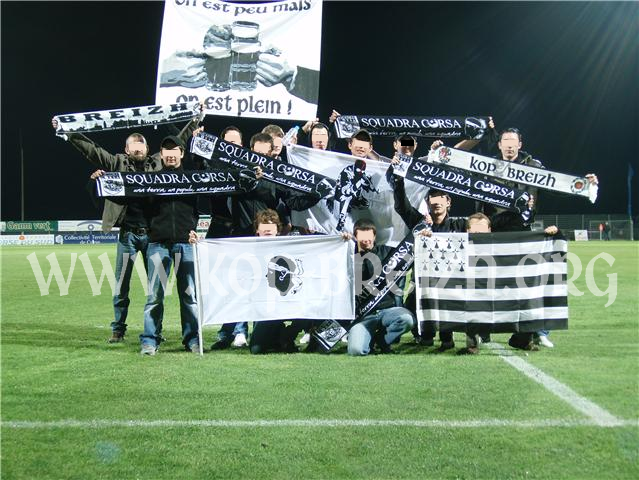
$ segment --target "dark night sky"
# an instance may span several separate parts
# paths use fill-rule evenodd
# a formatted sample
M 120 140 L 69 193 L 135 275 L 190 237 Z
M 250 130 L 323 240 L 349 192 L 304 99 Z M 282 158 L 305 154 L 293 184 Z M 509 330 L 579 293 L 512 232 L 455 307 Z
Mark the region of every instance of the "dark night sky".
M 524 148 L 554 170 L 573 174 L 598 173 L 601 184 L 599 201 L 593 206 L 581 198 L 549 195 L 542 198 L 541 213 L 625 213 L 627 202 L 626 174 L 628 162 L 632 162 L 636 171 L 639 142 L 639 3 L 548 3 L 324 2 L 321 83 L 318 115 L 324 122 L 333 107 L 342 113 L 392 115 L 493 114 L 499 129 L 517 125 L 524 133 Z M 56 114 L 153 104 L 163 9 L 163 2 L 1 2 L 2 93 L 2 220 L 20 219 L 20 130 L 22 135 L 25 171 L 25 219 L 81 219 L 100 218 L 84 188 L 92 166 L 72 147 L 54 136 L 49 119 Z M 241 127 L 247 137 L 272 122 L 208 116 L 205 128 L 215 134 L 231 122 Z M 91 134 L 97 142 L 114 153 L 124 150 L 124 131 Z M 143 131 L 156 151 L 163 129 Z M 453 214 L 468 214 L 469 205 L 459 201 Z M 390 144 L 385 141 L 376 143 L 377 150 L 388 155 Z M 639 212 L 639 192 L 634 188 L 633 212 Z M 424 154 L 431 140 L 423 140 L 417 152 Z M 294 123 L 278 122 L 286 129 Z

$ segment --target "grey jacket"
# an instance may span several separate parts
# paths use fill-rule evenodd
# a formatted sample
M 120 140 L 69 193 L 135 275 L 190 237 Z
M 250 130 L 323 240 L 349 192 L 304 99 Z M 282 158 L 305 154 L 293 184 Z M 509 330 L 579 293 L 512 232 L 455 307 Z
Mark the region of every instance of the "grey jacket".
M 125 153 L 112 154 L 104 149 L 82 134 L 70 132 L 67 136 L 68 141 L 84 155 L 92 164 L 101 169 L 112 172 L 136 172 L 135 160 Z M 114 226 L 119 226 L 126 215 L 126 203 L 117 203 L 105 197 L 102 219 L 102 230 L 109 233 Z M 163 168 L 160 153 L 156 153 L 144 159 L 144 172 L 150 172 L 158 171 Z M 180 132 L 179 137 L 186 146 L 189 140 L 200 121 L 198 117 L 189 122 Z

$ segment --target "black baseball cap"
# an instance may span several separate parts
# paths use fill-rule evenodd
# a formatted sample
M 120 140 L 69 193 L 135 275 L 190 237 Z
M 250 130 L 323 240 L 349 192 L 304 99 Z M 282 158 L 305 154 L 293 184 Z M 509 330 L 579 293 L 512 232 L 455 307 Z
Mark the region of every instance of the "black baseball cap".
M 173 148 L 178 147 L 182 150 L 184 150 L 184 146 L 182 142 L 177 136 L 173 135 L 164 138 L 161 143 L 161 148 L 168 148 L 172 149 Z
M 436 197 L 443 196 L 448 198 L 448 199 L 452 198 L 448 195 L 450 194 L 442 190 L 430 188 L 427 194 L 427 197 Z

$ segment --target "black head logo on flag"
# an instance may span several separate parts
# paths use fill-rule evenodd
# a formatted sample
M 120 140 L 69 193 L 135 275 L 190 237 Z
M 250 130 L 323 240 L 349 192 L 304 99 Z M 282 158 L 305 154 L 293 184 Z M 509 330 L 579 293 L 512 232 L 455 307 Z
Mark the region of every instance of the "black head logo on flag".
M 274 257 L 269 261 L 267 277 L 269 287 L 277 289 L 282 297 L 290 293 L 295 295 L 301 288 L 303 283 L 301 276 L 303 273 L 303 269 L 301 260 L 291 258 L 283 255 L 279 255 Z

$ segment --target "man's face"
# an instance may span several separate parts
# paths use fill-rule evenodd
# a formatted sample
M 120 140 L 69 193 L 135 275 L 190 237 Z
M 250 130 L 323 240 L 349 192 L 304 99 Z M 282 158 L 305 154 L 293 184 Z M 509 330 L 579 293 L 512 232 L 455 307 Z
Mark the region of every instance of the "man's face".
M 268 237 L 277 236 L 277 225 L 275 224 L 259 223 L 256 232 L 257 236 L 264 237 Z
M 273 142 L 274 146 L 272 151 L 272 155 L 274 156 L 278 156 L 281 154 L 282 148 L 282 138 L 281 138 L 277 136 L 273 136 Z
M 351 139 L 349 143 L 349 149 L 354 157 L 365 158 L 372 150 L 372 145 L 368 142 L 355 139 Z
M 402 143 L 411 143 L 411 142 L 406 140 L 400 141 L 399 140 L 394 142 L 394 148 L 396 152 L 405 155 L 409 156 L 413 156 L 413 155 L 418 145 L 413 140 L 411 145 L 402 145 Z
M 242 146 L 242 138 L 240 132 L 239 132 L 235 130 L 230 130 L 225 133 L 223 140 L 230 143 L 240 146 Z
M 270 156 L 272 155 L 272 148 L 270 143 L 264 142 L 255 142 L 255 143 L 252 150 L 263 155 Z
M 161 156 L 164 166 L 168 168 L 178 168 L 181 166 L 181 162 L 184 155 L 184 152 L 180 148 L 176 146 L 172 148 L 170 146 L 166 147 L 162 147 L 161 152 Z
M 430 213 L 439 216 L 447 213 L 449 206 L 450 208 L 451 203 L 450 199 L 445 196 L 442 195 L 438 196 L 428 196 L 428 202 Z
M 374 246 L 376 237 L 375 233 L 372 229 L 368 230 L 364 230 L 358 229 L 355 236 L 358 246 L 358 250 L 363 252 L 370 251 Z
M 328 131 L 324 128 L 319 128 L 311 131 L 311 144 L 313 149 L 317 149 L 326 150 L 328 146 Z
M 145 159 L 148 153 L 148 145 L 145 143 L 138 140 L 132 139 L 127 139 L 125 150 L 125 153 L 130 156 L 136 161 L 140 161 Z
M 483 219 L 470 219 L 467 230 L 468 233 L 491 233 L 491 228 L 487 220 Z
M 520 142 L 518 134 L 511 132 L 505 132 L 498 143 L 498 147 L 502 154 L 502 158 L 505 160 L 511 161 L 516 158 L 523 144 Z

